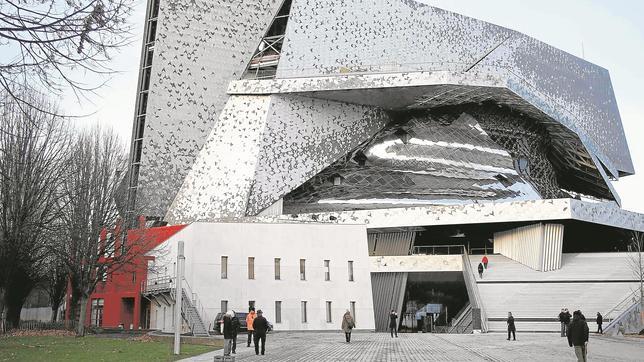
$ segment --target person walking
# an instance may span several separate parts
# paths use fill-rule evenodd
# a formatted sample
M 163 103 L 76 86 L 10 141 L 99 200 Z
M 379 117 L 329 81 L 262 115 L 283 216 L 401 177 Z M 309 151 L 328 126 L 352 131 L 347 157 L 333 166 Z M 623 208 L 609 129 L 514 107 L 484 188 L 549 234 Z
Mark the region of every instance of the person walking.
M 232 316 L 231 318 L 232 312 L 228 311 L 224 316 L 223 321 L 224 347 L 224 356 L 230 356 L 233 337 Z
M 479 263 L 478 268 L 478 272 L 481 280 L 483 278 L 483 274 L 484 268 L 482 263 Z
M 342 329 L 345 334 L 345 338 L 347 343 L 350 343 L 352 330 L 355 326 L 355 323 L 353 318 L 351 315 L 349 310 L 347 310 L 344 315 L 342 319 L 341 329 Z
M 484 255 L 482 259 L 482 262 L 485 269 L 487 269 L 488 263 L 489 262 L 487 256 L 488 255 Z
M 578 362 L 587 362 L 587 345 L 589 338 L 589 329 L 587 323 L 583 317 L 582 313 L 578 310 L 573 312 L 573 318 L 568 330 L 568 342 L 570 347 L 574 347 L 575 352 Z
M 252 338 L 253 338 L 254 332 L 253 322 L 256 317 L 255 309 L 250 307 L 248 315 L 246 317 L 246 322 L 248 337 L 247 343 L 247 347 L 250 347 Z
M 240 328 L 240 322 L 238 317 L 237 316 L 235 311 L 233 309 L 232 314 L 231 322 L 232 334 L 232 354 L 236 354 L 236 350 L 237 338 Z
M 269 328 L 268 322 L 263 315 L 262 311 L 258 309 L 256 319 L 255 317 L 253 321 L 254 337 L 254 344 L 256 355 L 260 354 L 259 344 L 261 340 L 261 355 L 265 355 L 265 351 L 266 335 Z
M 563 309 L 562 307 L 561 311 L 558 316 L 561 326 L 561 337 L 565 337 L 566 335 L 567 326 L 566 319 L 567 318 L 564 307 Z
M 398 339 L 397 332 L 397 320 L 398 316 L 395 310 L 391 310 L 389 317 L 390 323 L 389 321 L 389 326 L 392 339 L 394 336 Z
M 512 333 L 513 340 L 517 341 L 516 340 L 516 329 L 514 321 L 514 317 L 513 317 L 511 312 L 508 312 L 507 324 L 508 336 L 507 340 L 510 340 L 510 336 Z
M 598 311 L 596 319 L 597 326 L 598 328 L 597 333 L 602 334 L 603 334 L 603 330 L 602 326 L 603 322 L 603 317 Z
M 572 316 L 567 308 L 565 308 L 565 318 L 566 332 L 568 331 L 570 323 L 571 323 Z

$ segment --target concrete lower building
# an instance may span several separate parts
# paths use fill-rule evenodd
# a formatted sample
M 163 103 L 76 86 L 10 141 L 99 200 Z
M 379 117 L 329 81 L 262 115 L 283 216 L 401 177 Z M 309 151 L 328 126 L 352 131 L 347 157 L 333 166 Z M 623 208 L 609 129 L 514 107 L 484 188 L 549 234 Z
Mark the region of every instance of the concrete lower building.
M 333 225 L 278 223 L 192 223 L 150 253 L 158 255 L 155 259 L 155 266 L 175 266 L 178 240 L 184 241 L 186 258 L 185 281 L 194 295 L 193 302 L 199 304 L 200 315 L 211 331 L 216 313 L 232 310 L 247 312 L 250 307 L 262 310 L 266 318 L 273 323 L 275 330 L 338 330 L 342 316 L 348 309 L 354 314 L 358 329 L 373 330 L 374 326 L 369 255 L 367 251 L 367 236 L 365 227 L 360 225 Z M 162 298 L 152 294 L 151 328 L 172 332 L 172 303 L 162 302 Z M 156 281 L 153 276 L 147 283 L 152 284 Z

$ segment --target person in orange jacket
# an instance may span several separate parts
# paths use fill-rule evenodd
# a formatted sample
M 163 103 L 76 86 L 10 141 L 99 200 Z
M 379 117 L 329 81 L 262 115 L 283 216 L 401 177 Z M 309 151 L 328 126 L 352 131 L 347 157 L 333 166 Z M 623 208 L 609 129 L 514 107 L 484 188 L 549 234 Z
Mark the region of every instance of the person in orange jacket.
M 250 347 L 252 338 L 253 338 L 254 332 L 253 323 L 256 317 L 255 309 L 254 308 L 250 308 L 250 310 L 247 316 L 246 317 L 246 323 L 248 334 L 247 348 L 248 347 Z
M 484 255 L 482 259 L 482 263 L 483 263 L 485 269 L 487 269 L 488 261 L 487 255 Z

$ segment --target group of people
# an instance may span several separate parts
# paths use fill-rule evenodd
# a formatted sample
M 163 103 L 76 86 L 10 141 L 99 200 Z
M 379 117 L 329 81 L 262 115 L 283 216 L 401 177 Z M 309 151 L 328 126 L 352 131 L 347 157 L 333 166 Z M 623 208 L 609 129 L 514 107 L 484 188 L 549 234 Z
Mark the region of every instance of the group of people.
M 486 255 L 484 255 L 481 261 L 478 266 L 478 271 L 480 279 L 484 278 L 483 277 L 483 271 L 487 269 L 488 263 L 489 261 Z
M 246 323 L 248 335 L 247 347 L 250 347 L 251 339 L 253 340 L 256 356 L 260 354 L 260 341 L 261 343 L 261 354 L 264 355 L 265 351 L 266 335 L 269 328 L 269 325 L 261 310 L 256 313 L 254 308 L 250 308 L 248 315 L 246 317 Z M 240 329 L 240 322 L 235 312 L 231 310 L 224 315 L 223 322 L 224 348 L 224 356 L 230 356 L 231 352 L 236 355 L 237 336 Z

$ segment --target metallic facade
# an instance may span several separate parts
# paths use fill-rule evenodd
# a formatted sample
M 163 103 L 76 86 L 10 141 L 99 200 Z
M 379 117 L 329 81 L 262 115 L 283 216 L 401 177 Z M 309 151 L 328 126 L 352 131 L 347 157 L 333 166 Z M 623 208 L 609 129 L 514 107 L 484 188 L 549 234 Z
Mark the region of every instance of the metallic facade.
M 136 197 L 147 213 L 173 223 L 254 216 L 270 208 L 270 214 L 283 212 L 339 211 L 494 201 L 554 199 L 579 194 L 620 202 L 609 180 L 634 172 L 607 70 L 517 32 L 408 0 L 375 0 L 209 1 L 170 0 L 161 4 Z M 266 49 L 279 39 L 279 48 Z M 274 30 L 279 17 L 280 30 Z

